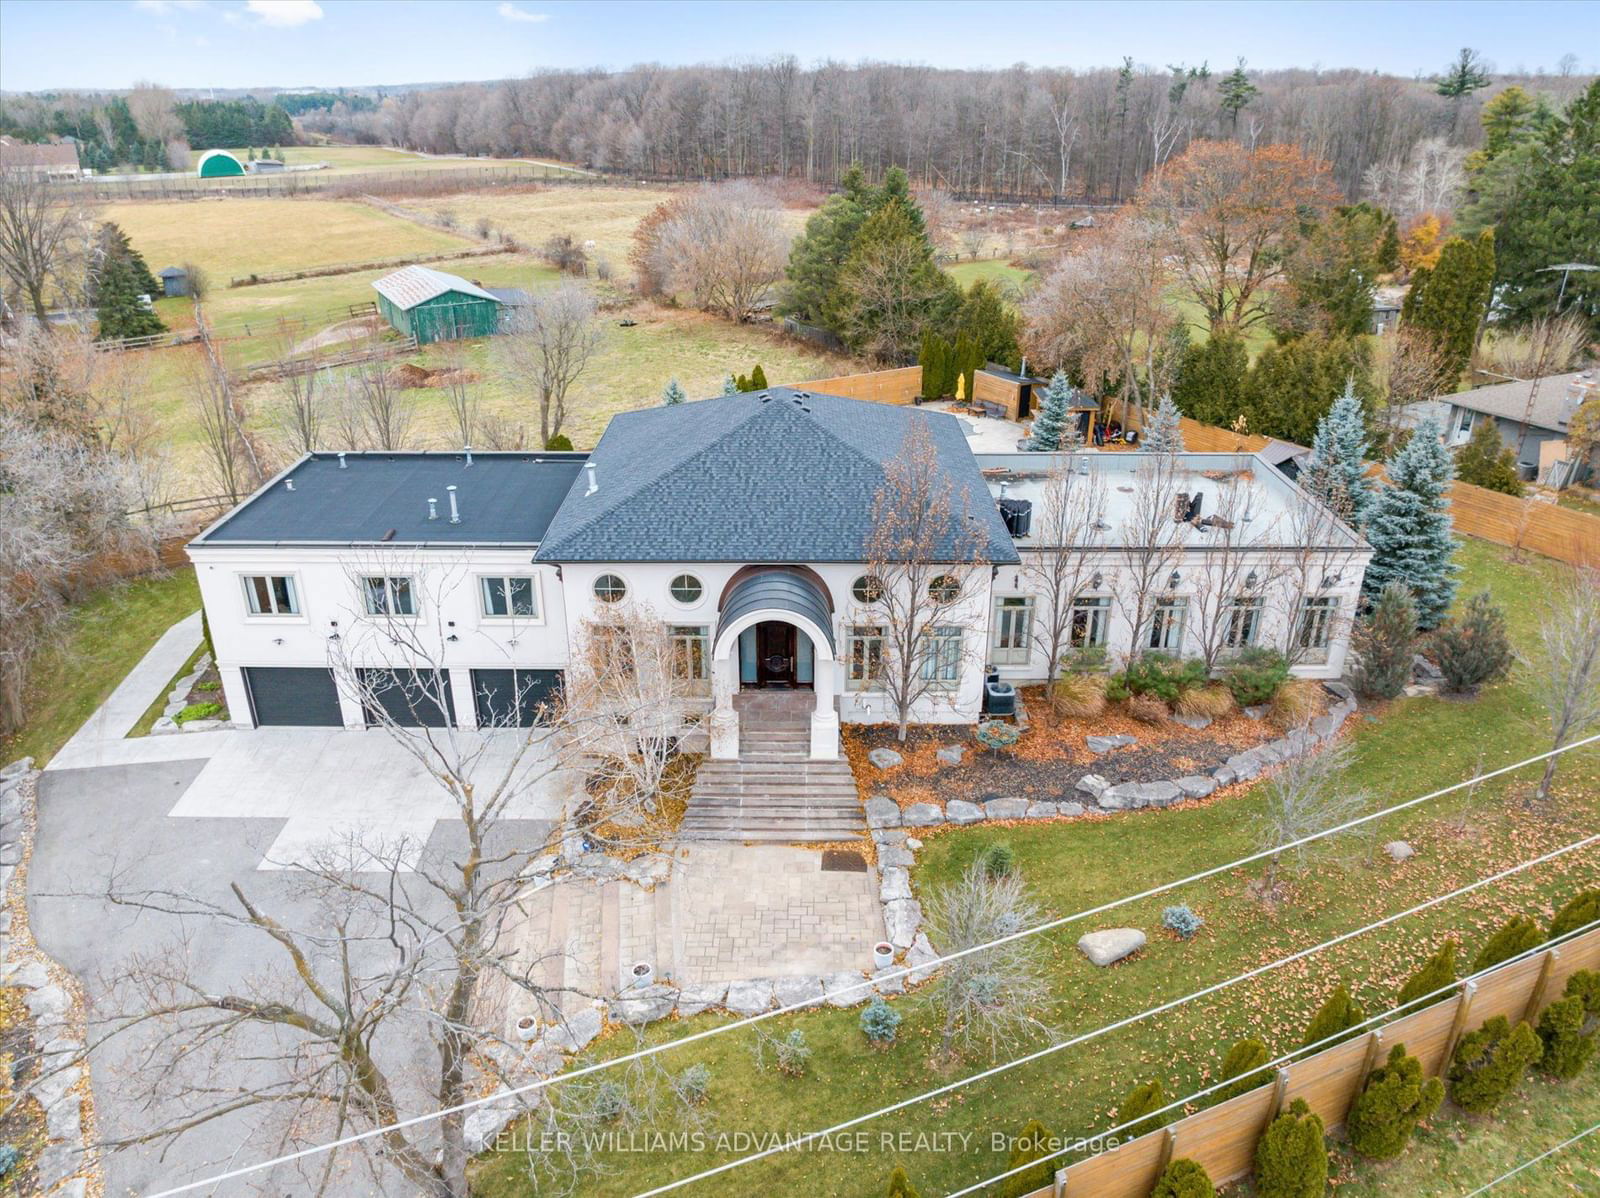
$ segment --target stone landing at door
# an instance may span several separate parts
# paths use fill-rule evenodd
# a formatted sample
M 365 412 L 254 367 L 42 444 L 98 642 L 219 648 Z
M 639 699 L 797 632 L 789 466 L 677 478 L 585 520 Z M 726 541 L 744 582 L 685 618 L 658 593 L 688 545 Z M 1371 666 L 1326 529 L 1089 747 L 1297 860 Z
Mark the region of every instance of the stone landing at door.
M 797 690 L 744 691 L 733 698 L 739 717 L 739 760 L 707 760 L 699 767 L 680 833 L 685 840 L 784 843 L 827 843 L 864 838 L 867 829 L 852 770 L 842 754 L 834 760 L 818 760 L 810 757 L 811 715 L 816 706 L 812 692 Z

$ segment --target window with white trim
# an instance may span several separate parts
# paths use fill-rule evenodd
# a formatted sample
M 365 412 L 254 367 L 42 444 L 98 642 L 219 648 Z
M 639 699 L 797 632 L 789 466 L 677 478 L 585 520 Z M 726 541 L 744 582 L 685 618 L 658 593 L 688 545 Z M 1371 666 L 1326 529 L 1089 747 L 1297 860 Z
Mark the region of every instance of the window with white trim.
M 1325 662 L 1330 648 L 1335 620 L 1338 612 L 1339 600 L 1334 596 L 1316 596 L 1306 598 L 1302 602 L 1296 635 L 1296 646 L 1301 660 L 1312 662 Z
M 677 677 L 694 682 L 710 682 L 710 644 L 709 627 L 705 625 L 667 625 L 674 671 Z
M 673 600 L 681 604 L 688 605 L 698 602 L 703 594 L 703 586 L 699 578 L 688 572 L 676 576 L 670 581 L 669 592 Z
M 1158 600 L 1153 611 L 1148 647 L 1153 650 L 1159 650 L 1174 654 L 1181 654 L 1188 614 L 1189 601 L 1187 597 L 1166 597 Z
M 414 616 L 416 611 L 413 582 L 409 576 L 367 576 L 362 579 L 366 613 L 372 615 Z
M 852 586 L 852 594 L 856 601 L 863 604 L 870 604 L 878 602 L 883 596 L 883 584 L 877 576 L 870 574 L 865 574 L 856 578 Z
M 299 611 L 295 581 L 292 576 L 276 575 L 257 576 L 241 576 L 244 589 L 250 615 L 267 616 L 298 615 Z
M 540 616 L 538 591 L 534 578 L 530 576 L 495 576 L 481 578 L 480 582 L 483 616 L 492 618 L 523 617 L 536 619 Z
M 959 683 L 963 636 L 963 630 L 958 626 L 934 626 L 924 635 L 920 677 L 934 688 L 943 689 L 955 687 Z
M 1231 600 L 1225 612 L 1224 649 L 1240 651 L 1257 643 L 1264 606 L 1262 597 L 1258 595 L 1238 595 Z
M 1026 596 L 1004 596 L 996 597 L 991 648 L 991 660 L 993 664 L 1026 665 L 1031 657 L 1031 636 L 1034 605 L 1034 598 Z
M 1459 408 L 1460 414 L 1458 425 L 1458 434 L 1463 435 L 1471 434 L 1475 414 L 1471 409 L 1463 408 Z
M 932 579 L 928 585 L 928 592 L 931 599 L 938 603 L 952 603 L 959 597 L 961 584 L 960 579 L 954 575 L 946 574 L 941 574 Z
M 845 648 L 846 676 L 846 689 L 854 691 L 870 690 L 878 683 L 882 668 L 884 630 L 881 626 L 867 625 L 856 625 L 849 628 Z
M 1069 628 L 1069 645 L 1075 649 L 1105 647 L 1108 639 L 1108 628 L 1111 600 L 1109 596 L 1077 596 L 1072 601 Z
M 596 598 L 602 602 L 609 603 L 616 603 L 621 601 L 626 597 L 627 589 L 625 581 L 617 574 L 607 573 L 598 576 L 595 580 L 593 586 L 593 592 Z

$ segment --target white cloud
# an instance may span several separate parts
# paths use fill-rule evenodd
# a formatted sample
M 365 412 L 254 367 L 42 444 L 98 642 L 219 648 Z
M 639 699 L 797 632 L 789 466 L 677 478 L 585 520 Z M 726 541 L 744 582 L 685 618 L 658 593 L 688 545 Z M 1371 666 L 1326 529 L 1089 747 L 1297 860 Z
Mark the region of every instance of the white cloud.
M 530 12 L 519 8 L 509 0 L 505 0 L 498 5 L 497 12 L 502 18 L 512 22 L 531 23 L 541 23 L 549 20 L 549 14 Z
M 324 14 L 320 4 L 313 0 L 247 0 L 246 10 L 265 25 L 285 28 L 294 27 L 321 19 Z
M 203 0 L 135 0 L 134 7 L 138 10 L 160 16 L 169 16 L 181 11 L 193 11 L 203 7 Z

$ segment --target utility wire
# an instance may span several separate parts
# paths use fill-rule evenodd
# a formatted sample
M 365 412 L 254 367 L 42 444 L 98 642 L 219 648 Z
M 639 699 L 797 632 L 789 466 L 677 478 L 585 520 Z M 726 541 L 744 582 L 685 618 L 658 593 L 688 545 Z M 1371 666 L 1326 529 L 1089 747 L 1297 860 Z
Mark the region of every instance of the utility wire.
M 1600 741 L 1599 733 L 1558 748 L 1547 751 L 1330 828 L 1170 882 L 970 947 L 930 959 L 922 964 L 880 971 L 874 977 L 824 996 L 790 1004 L 596 1063 L 370 1129 L 159 1192 L 149 1198 L 167 1198 L 265 1169 L 364 1141 L 450 1115 L 537 1091 L 623 1064 L 641 1060 L 820 1004 L 825 1001 L 870 990 L 875 986 L 915 974 L 924 975 L 942 965 L 1011 942 L 1053 930 L 1210 878 L 1349 830 L 1480 783 Z
M 1494 1188 L 1503 1182 L 1517 1175 L 1536 1164 L 1560 1152 L 1600 1130 L 1600 1123 L 1598 1123 L 1577 1134 L 1495 1178 L 1486 1184 L 1469 1192 L 1462 1198 L 1474 1198 Z

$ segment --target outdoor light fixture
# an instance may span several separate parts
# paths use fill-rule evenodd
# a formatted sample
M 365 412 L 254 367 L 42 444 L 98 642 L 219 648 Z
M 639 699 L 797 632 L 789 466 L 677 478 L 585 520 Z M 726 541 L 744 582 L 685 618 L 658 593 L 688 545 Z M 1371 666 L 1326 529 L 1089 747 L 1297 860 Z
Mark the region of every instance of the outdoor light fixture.
M 1259 579 L 1256 571 L 1253 568 L 1248 574 L 1245 580 L 1245 587 L 1253 589 L 1258 585 Z
M 1093 589 L 1099 590 L 1103 583 L 1103 575 L 1097 571 L 1093 576 L 1091 580 L 1091 585 Z
M 1324 574 L 1322 581 L 1322 587 L 1326 588 L 1338 585 L 1341 577 L 1340 574 L 1335 573 L 1333 574 Z
M 452 633 L 447 637 L 447 641 L 453 643 L 458 642 L 459 638 L 456 634 Z
M 1169 589 L 1175 590 L 1180 585 L 1181 579 L 1181 573 L 1177 570 L 1173 570 L 1169 578 Z
M 274 639 L 273 643 L 277 646 L 282 646 L 284 643 L 284 639 L 280 637 Z

